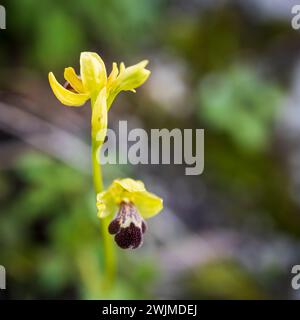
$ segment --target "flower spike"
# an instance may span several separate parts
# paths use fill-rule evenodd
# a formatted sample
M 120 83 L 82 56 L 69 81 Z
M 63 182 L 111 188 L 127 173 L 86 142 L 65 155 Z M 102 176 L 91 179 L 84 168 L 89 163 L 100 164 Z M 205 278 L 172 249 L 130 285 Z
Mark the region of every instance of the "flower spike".
M 107 131 L 108 115 L 108 111 L 117 95 L 122 91 L 130 91 L 135 92 L 135 89 L 143 84 L 150 75 L 150 71 L 145 68 L 148 63 L 147 59 L 127 68 L 123 62 L 118 67 L 117 63 L 113 63 L 112 70 L 107 78 L 106 68 L 104 62 L 98 54 L 91 52 L 82 52 L 80 56 L 80 75 L 77 75 L 74 69 L 70 67 L 65 68 L 64 73 L 64 77 L 67 82 L 64 87 L 59 83 L 51 71 L 48 76 L 50 85 L 54 94 L 61 103 L 67 106 L 72 106 L 77 107 L 83 105 L 87 100 L 91 99 L 92 115 L 91 119 L 92 135 L 92 154 L 95 189 L 97 193 L 97 199 L 98 217 L 102 219 L 110 216 L 115 215 L 108 227 L 108 233 L 113 234 L 117 244 L 124 249 L 130 248 L 134 249 L 140 247 L 143 242 L 143 236 L 146 230 L 146 225 L 145 220 L 158 214 L 163 209 L 163 200 L 157 196 L 147 191 L 143 183 L 129 178 L 115 180 L 106 191 L 98 192 L 102 190 L 101 167 L 98 169 L 97 156 L 97 150 L 103 145 Z M 103 237 L 107 237 L 105 232 Z

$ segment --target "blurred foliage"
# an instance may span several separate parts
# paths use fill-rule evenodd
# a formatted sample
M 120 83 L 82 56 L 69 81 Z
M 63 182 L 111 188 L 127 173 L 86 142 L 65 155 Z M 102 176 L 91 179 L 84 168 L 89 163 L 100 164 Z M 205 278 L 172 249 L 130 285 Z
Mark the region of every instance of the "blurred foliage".
M 152 30 L 159 18 L 160 9 L 163 2 L 155 0 L 151 1 L 143 0 L 94 0 L 58 1 L 46 0 L 42 1 L 30 0 L 11 0 L 3 2 L 10 17 L 19 17 L 15 19 L 9 19 L 9 28 L 7 28 L 7 35 L 9 42 L 1 43 L 0 47 L 4 46 L 6 54 L 6 59 L 26 59 L 25 63 L 37 68 L 48 71 L 50 64 L 52 69 L 65 66 L 67 60 L 71 66 L 81 51 L 91 51 L 90 42 L 101 43 L 107 55 L 112 51 L 122 51 L 122 56 L 136 53 L 136 48 L 145 44 L 145 34 L 150 35 Z
M 225 261 L 213 261 L 208 263 L 194 271 L 191 276 L 186 279 L 188 288 L 189 288 L 193 298 L 200 299 L 262 299 L 267 298 L 262 289 L 256 282 L 255 277 L 250 275 L 241 265 L 234 261 L 227 260 Z
M 191 68 L 200 72 L 207 72 L 224 67 L 233 61 L 242 45 L 241 36 L 242 29 L 240 27 L 243 22 L 240 15 L 233 8 L 219 7 L 215 11 L 207 13 L 196 12 L 192 15 L 183 13 L 174 19 L 170 19 L 170 23 L 166 25 L 167 36 L 164 40 L 171 46 L 176 48 L 177 52 L 185 58 L 186 62 L 190 64 Z
M 299 235 L 300 218 L 297 207 L 291 199 L 289 190 L 285 187 L 288 183 L 288 179 L 280 161 L 272 155 L 274 125 L 278 117 L 280 106 L 283 100 L 283 90 L 275 83 L 265 79 L 254 69 L 249 66 L 240 64 L 232 66 L 225 71 L 209 75 L 200 81 L 197 93 L 197 111 L 198 119 L 205 127 L 209 133 L 206 137 L 206 168 L 215 184 L 216 190 L 225 194 L 227 198 L 231 199 L 224 210 L 234 224 L 240 224 L 246 227 L 252 219 L 260 219 L 261 229 L 274 227 Z
M 278 112 L 278 108 L 282 94 L 279 87 L 260 78 L 254 70 L 249 67 L 240 65 L 232 67 L 225 73 L 212 75 L 201 82 L 199 89 L 199 118 L 207 123 L 211 128 L 227 134 L 240 149 L 251 151 L 263 150 L 269 145 L 272 131 L 272 125 Z
M 255 153 L 245 153 L 244 150 L 238 149 L 227 139 L 217 134 L 206 135 L 206 172 L 210 172 L 209 177 L 209 184 L 213 185 L 221 200 L 226 202 L 223 211 L 226 217 L 226 224 L 242 227 L 250 229 L 252 223 L 256 223 L 255 230 L 264 233 L 268 232 L 274 228 L 289 234 L 300 236 L 300 221 L 299 210 L 295 202 L 291 198 L 290 191 L 286 186 L 290 183 L 284 167 L 283 169 L 279 159 L 274 159 L 271 154 Z

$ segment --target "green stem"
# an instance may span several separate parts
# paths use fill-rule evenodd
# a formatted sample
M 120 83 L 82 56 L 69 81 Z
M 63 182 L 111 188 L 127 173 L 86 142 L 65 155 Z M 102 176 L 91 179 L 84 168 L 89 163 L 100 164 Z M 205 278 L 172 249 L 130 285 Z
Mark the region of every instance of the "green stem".
M 102 236 L 104 257 L 104 277 L 103 286 L 105 290 L 110 290 L 113 286 L 115 279 L 116 267 L 115 246 L 114 248 L 113 238 L 108 234 L 109 217 L 105 217 L 107 218 L 101 219 L 100 227 Z M 97 159 L 97 154 L 99 143 L 97 143 L 95 134 L 93 132 L 93 127 L 92 129 L 92 161 L 93 175 L 94 187 L 96 194 L 97 194 L 103 191 L 103 183 L 101 166 Z

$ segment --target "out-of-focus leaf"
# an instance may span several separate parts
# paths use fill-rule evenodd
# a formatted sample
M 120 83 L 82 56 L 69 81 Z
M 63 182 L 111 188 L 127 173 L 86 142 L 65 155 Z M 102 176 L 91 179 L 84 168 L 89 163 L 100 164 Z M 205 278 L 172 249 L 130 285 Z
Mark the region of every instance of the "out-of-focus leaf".
M 262 299 L 267 297 L 263 294 L 263 290 L 256 283 L 254 278 L 244 269 L 240 265 L 233 261 L 214 261 L 200 267 L 191 274 L 187 283 L 193 298 L 216 299 Z
M 198 96 L 198 115 L 200 120 L 203 121 L 214 130 L 224 133 L 231 139 L 235 145 L 243 150 L 257 151 L 265 149 L 268 145 L 274 121 L 277 114 L 280 101 L 282 94 L 278 86 L 261 78 L 256 72 L 248 67 L 242 66 L 234 66 L 225 73 L 212 75 L 201 82 L 199 87 Z

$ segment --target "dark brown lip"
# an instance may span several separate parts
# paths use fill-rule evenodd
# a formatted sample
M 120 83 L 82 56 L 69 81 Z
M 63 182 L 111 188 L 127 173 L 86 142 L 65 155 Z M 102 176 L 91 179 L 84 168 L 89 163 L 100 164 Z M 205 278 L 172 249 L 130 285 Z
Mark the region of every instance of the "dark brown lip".
M 125 249 L 131 248 L 133 249 L 137 248 L 141 246 L 143 242 L 143 235 L 146 230 L 146 223 L 139 214 L 136 208 L 133 203 L 129 202 L 121 202 L 119 210 L 116 216 L 111 222 L 108 227 L 108 232 L 113 235 L 115 235 L 115 240 L 117 244 L 120 248 Z M 130 218 L 131 222 L 128 226 L 128 219 Z M 138 224 L 134 223 L 134 221 L 138 221 Z M 123 226 L 127 225 L 126 227 Z

